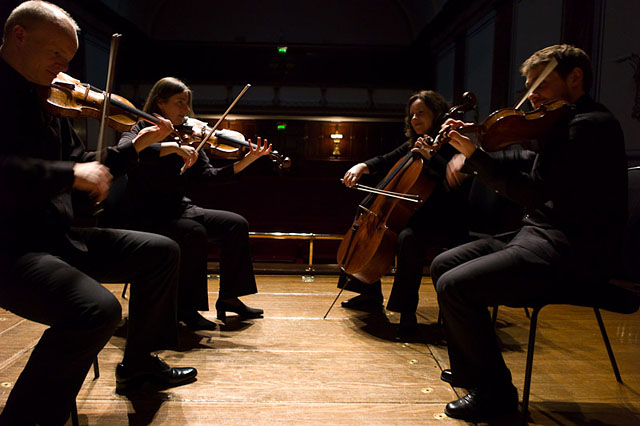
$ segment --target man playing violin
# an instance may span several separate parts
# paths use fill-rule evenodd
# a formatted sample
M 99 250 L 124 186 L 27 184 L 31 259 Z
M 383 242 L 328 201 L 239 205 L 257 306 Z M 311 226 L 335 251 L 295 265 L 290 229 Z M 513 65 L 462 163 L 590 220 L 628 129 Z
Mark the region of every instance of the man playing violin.
M 536 108 L 549 101 L 563 100 L 575 105 L 575 110 L 568 118 L 561 121 L 541 141 L 531 173 L 524 173 L 497 162 L 475 146 L 471 139 L 454 130 L 450 131 L 450 143 L 467 158 L 463 170 L 474 175 L 492 189 L 523 206 L 526 211 L 519 230 L 468 243 L 443 253 L 434 259 L 431 270 L 447 338 L 451 370 L 444 370 L 441 379 L 470 390 L 468 395 L 446 405 L 445 414 L 472 422 L 517 411 L 517 392 L 511 381 L 511 374 L 503 359 L 487 307 L 518 302 L 561 292 L 578 292 L 605 280 L 612 271 L 619 248 L 626 217 L 627 181 L 625 148 L 622 131 L 618 122 L 605 107 L 597 103 L 587 94 L 592 78 L 590 60 L 583 50 L 567 45 L 554 45 L 538 51 L 523 63 L 521 71 L 529 88 L 554 58 L 558 66 L 529 94 L 529 102 Z M 443 126 L 458 129 L 469 124 L 449 119 Z
M 272 146 L 258 137 L 256 146 L 249 142 L 249 151 L 240 159 L 224 167 L 214 167 L 204 151 L 196 152 L 195 148 L 170 140 L 154 144 L 142 153 L 139 166 L 129 172 L 122 217 L 126 220 L 125 225 L 133 229 L 158 233 L 176 241 L 181 249 L 180 271 L 178 293 L 178 320 L 193 330 L 214 330 L 217 324 L 198 313 L 209 309 L 207 273 L 208 243 L 209 238 L 220 241 L 220 289 L 216 307 L 218 318 L 225 321 L 227 312 L 234 312 L 243 318 L 257 318 L 263 315 L 262 309 L 248 307 L 238 298 L 257 292 L 250 251 L 248 224 L 245 218 L 233 212 L 203 208 L 198 206 L 185 196 L 188 184 L 199 184 L 214 185 L 235 180 L 237 174 L 258 159 L 271 153 Z M 168 119 L 176 126 L 181 126 L 192 109 L 192 90 L 178 78 L 166 77 L 155 83 L 150 92 L 143 108 L 145 112 L 158 114 Z M 122 134 L 119 146 L 127 146 L 149 128 L 149 123 L 140 122 L 130 131 Z M 183 166 L 189 167 L 181 174 Z
M 89 193 L 97 203 L 106 197 L 113 177 L 137 162 L 138 152 L 165 137 L 172 129 L 170 121 L 162 120 L 131 143 L 108 149 L 104 165 L 95 161 L 95 153 L 86 152 L 68 120 L 49 115 L 43 108 L 37 93 L 42 86 L 48 87 L 58 73 L 66 70 L 78 47 L 77 24 L 62 8 L 42 1 L 28 1 L 16 7 L 6 21 L 0 55 L 0 116 L 5 125 L 0 143 L 0 306 L 28 319 L 49 326 L 33 350 L 27 364 L 12 389 L 0 418 L 0 425 L 63 425 L 68 418 L 73 402 L 94 359 L 113 333 L 121 318 L 121 307 L 114 295 L 101 286 L 100 282 L 131 282 L 128 334 L 123 361 L 116 367 L 116 390 L 123 393 L 150 380 L 164 386 L 175 386 L 194 381 L 197 373 L 194 368 L 171 368 L 150 352 L 174 345 L 177 339 L 176 301 L 179 247 L 167 237 L 131 231 L 73 227 L 72 191 Z

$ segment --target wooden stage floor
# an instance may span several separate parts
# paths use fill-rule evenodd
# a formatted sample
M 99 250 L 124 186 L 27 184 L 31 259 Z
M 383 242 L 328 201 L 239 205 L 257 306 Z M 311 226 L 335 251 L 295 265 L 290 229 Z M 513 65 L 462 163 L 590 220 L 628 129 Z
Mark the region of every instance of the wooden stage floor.
M 113 337 L 99 355 L 101 375 L 97 380 L 89 373 L 77 400 L 82 425 L 355 425 L 450 425 L 467 423 L 447 418 L 443 413 L 445 404 L 465 393 L 439 380 L 440 371 L 449 365 L 442 329 L 436 323 L 438 312 L 430 277 L 423 278 L 419 311 L 419 334 L 408 342 L 396 338 L 399 315 L 384 311 L 368 313 L 343 309 L 338 302 L 352 296 L 344 292 L 325 320 L 321 319 L 337 293 L 337 276 L 316 276 L 315 282 L 302 282 L 300 275 L 261 275 L 257 277 L 260 293 L 243 298 L 247 305 L 265 308 L 265 319 L 233 321 L 213 332 L 192 333 L 182 327 L 180 350 L 164 351 L 160 355 L 173 366 L 196 366 L 199 371 L 197 383 L 156 393 L 143 389 L 127 398 L 115 394 L 114 369 L 122 357 L 123 337 Z M 554 425 L 640 425 L 640 314 L 622 315 L 602 312 L 619 365 L 624 384 L 616 382 L 591 309 L 555 306 L 543 309 L 540 315 L 531 394 L 531 424 Z M 0 409 L 4 404 L 13 384 L 26 362 L 44 327 L 0 309 Z M 501 308 L 497 325 L 505 356 L 521 396 L 524 375 L 528 322 L 523 310 Z M 210 279 L 210 305 L 217 299 L 217 278 Z M 518 424 L 518 417 L 499 419 L 490 424 L 506 425 Z M 388 297 L 392 278 L 384 278 L 383 291 Z M 122 285 L 108 285 L 118 297 Z M 215 312 L 204 313 L 211 319 L 215 318 Z

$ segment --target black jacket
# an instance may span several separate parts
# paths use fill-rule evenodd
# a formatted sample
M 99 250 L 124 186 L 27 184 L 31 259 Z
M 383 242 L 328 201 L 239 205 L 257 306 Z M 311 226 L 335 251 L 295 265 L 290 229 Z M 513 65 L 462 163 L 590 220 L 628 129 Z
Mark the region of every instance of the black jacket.
M 627 213 L 627 182 L 626 157 L 623 134 L 619 123 L 607 109 L 586 95 L 576 102 L 574 113 L 567 119 L 557 124 L 545 140 L 541 141 L 541 151 L 536 157 L 531 173 L 523 173 L 499 163 L 479 148 L 465 163 L 464 170 L 476 174 L 479 179 L 492 189 L 523 206 L 526 212 L 522 222 L 522 228 L 514 235 L 509 244 L 523 247 L 553 263 L 563 262 L 575 271 L 599 279 L 610 275 L 616 262 Z
M 41 106 L 41 101 L 37 93 L 38 86 L 29 82 L 0 58 L 0 118 L 4 127 L 0 139 L 0 239 L 1 243 L 0 256 L 12 256 L 27 251 L 51 251 L 69 244 L 81 250 L 85 249 L 83 242 L 69 235 L 73 214 L 71 191 L 74 178 L 73 167 L 76 162 L 95 161 L 95 153 L 86 151 L 85 147 L 74 131 L 69 120 L 50 116 Z M 125 172 L 128 167 L 137 162 L 137 153 L 130 143 L 116 148 L 109 148 L 104 161 L 114 176 Z
M 198 181 L 205 184 L 211 183 L 215 184 L 229 182 L 237 179 L 233 170 L 233 166 L 229 165 L 219 168 L 213 166 L 204 150 L 199 151 L 199 156 L 195 163 L 181 175 L 180 171 L 184 163 L 183 158 L 175 154 L 160 157 L 161 143 L 156 143 L 141 152 L 139 164 L 128 172 L 128 180 L 124 204 L 124 217 L 128 218 L 130 226 L 148 222 L 163 222 L 181 217 L 191 200 L 185 196 L 187 187 L 190 181 Z M 152 125 L 145 122 L 140 122 L 130 131 L 122 134 L 118 146 L 128 146 L 142 128 Z

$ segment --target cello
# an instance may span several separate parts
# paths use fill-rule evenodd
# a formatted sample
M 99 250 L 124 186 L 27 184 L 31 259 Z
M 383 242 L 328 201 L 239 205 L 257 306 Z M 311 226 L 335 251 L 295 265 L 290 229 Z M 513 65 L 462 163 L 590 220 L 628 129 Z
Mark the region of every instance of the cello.
M 378 280 L 386 273 L 393 262 L 398 234 L 405 228 L 410 219 L 429 197 L 437 185 L 437 181 L 422 173 L 424 160 L 421 154 L 410 152 L 395 164 L 385 178 L 374 188 L 361 187 L 357 188 L 372 193 L 359 204 L 353 223 L 342 240 L 337 253 L 337 262 L 343 272 L 365 283 L 370 284 Z M 451 108 L 445 117 L 450 117 L 462 114 L 475 106 L 475 96 L 468 92 L 464 94 L 464 104 Z
M 363 188 L 378 195 L 366 197 L 361 204 L 351 227 L 345 235 L 338 249 L 337 262 L 343 272 L 367 284 L 374 283 L 386 273 L 392 264 L 398 234 L 406 225 L 411 217 L 424 203 L 436 186 L 436 182 L 421 173 L 423 162 L 419 154 L 409 153 L 406 157 L 398 161 L 391 171 L 376 188 Z M 531 139 L 538 139 L 547 134 L 559 120 L 566 118 L 573 110 L 572 105 L 562 99 L 542 105 L 531 112 L 524 112 L 514 108 L 506 108 L 495 111 L 480 124 L 454 129 L 462 134 L 476 134 L 479 147 L 488 152 L 492 152 L 504 149 L 510 145 Z M 438 134 L 435 140 L 427 136 L 424 141 L 431 146 L 430 152 L 434 152 L 447 142 L 451 128 L 446 126 Z M 463 113 L 475 104 L 475 97 L 468 92 L 464 95 L 465 103 L 450 110 L 447 114 L 450 118 L 455 114 Z

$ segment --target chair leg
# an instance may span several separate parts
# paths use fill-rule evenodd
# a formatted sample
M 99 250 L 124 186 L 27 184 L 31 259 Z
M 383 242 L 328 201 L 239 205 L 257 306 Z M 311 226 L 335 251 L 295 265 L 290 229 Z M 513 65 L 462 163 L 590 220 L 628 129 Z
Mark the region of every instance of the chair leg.
M 495 305 L 493 308 L 491 320 L 494 327 L 497 320 L 498 310 L 498 305 Z
M 93 363 L 94 371 L 94 380 L 98 379 L 100 376 L 99 368 L 98 357 L 96 356 Z
M 620 384 L 622 381 L 617 364 L 614 354 L 612 350 L 608 336 L 600 313 L 599 309 L 594 307 L 594 311 L 602 336 L 614 373 L 616 379 Z
M 71 411 L 71 416 L 72 426 L 79 426 L 79 421 L 77 409 L 77 405 L 75 400 L 74 400 Z
M 126 299 L 126 294 L 128 287 L 129 283 L 125 283 L 123 289 L 121 297 L 124 299 Z
M 531 315 L 530 324 L 529 337 L 526 362 L 525 377 L 523 392 L 522 409 L 522 413 L 523 425 L 527 425 L 528 417 L 528 407 L 532 374 L 533 357 L 534 353 L 537 322 L 538 315 L 542 307 L 534 307 Z

